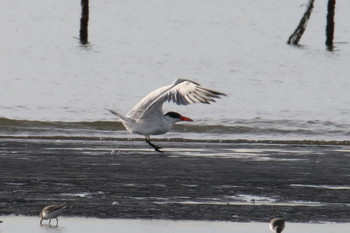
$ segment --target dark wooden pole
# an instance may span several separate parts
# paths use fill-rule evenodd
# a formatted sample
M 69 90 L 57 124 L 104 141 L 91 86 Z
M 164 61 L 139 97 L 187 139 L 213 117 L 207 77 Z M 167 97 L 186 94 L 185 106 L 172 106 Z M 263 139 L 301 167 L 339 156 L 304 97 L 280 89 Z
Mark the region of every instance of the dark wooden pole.
M 333 49 L 334 28 L 334 22 L 335 8 L 336 0 L 329 0 L 328 3 L 327 16 L 326 35 L 326 45 L 328 50 L 332 51 Z
M 313 7 L 314 0 L 309 0 L 309 2 L 306 10 L 299 24 L 295 30 L 289 38 L 287 43 L 289 44 L 298 45 L 300 39 L 304 32 L 310 17 Z
M 89 12 L 89 0 L 81 0 L 82 13 L 80 23 L 80 40 L 81 44 L 87 44 L 88 42 L 88 30 Z

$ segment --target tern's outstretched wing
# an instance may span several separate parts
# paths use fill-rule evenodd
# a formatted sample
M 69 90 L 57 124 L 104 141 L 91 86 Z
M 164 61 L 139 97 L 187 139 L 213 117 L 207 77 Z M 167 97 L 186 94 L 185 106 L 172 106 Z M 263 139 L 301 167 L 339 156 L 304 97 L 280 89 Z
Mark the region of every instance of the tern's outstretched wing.
M 152 92 L 145 97 L 133 108 L 129 112 L 126 116 L 138 120 L 150 116 L 154 114 L 163 114 L 162 109 L 163 102 L 170 101 L 174 102 L 179 105 L 186 105 L 196 103 L 203 103 L 208 104 L 211 102 L 215 102 L 214 98 L 220 98 L 220 95 L 226 95 L 226 94 L 203 87 L 199 84 L 195 82 L 189 80 L 181 79 L 177 79 L 173 84 L 168 86 L 162 87 Z

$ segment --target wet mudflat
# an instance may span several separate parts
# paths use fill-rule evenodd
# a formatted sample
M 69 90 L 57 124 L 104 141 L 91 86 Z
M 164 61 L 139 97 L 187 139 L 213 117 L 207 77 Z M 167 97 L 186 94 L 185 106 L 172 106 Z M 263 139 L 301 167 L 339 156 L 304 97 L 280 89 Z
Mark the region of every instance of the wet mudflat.
M 66 140 L 62 139 L 18 138 L 0 138 L 0 209 L 2 215 L 18 214 L 25 215 L 37 215 L 44 206 L 50 204 L 66 203 L 71 205 L 64 215 L 106 218 L 148 218 L 179 220 L 263 221 L 268 221 L 271 217 L 280 216 L 292 221 L 306 222 L 311 221 L 325 221 L 348 222 L 350 218 L 350 168 L 349 157 L 350 147 L 345 145 L 279 144 L 257 143 L 225 143 L 198 141 L 154 141 L 165 148 L 163 153 L 154 152 L 142 141 Z

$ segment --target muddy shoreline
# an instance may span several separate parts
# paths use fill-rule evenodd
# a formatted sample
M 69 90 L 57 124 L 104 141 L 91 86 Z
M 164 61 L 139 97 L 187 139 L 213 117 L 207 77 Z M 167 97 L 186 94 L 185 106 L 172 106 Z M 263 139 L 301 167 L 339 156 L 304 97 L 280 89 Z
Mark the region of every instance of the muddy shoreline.
M 166 146 L 165 153 L 159 153 L 149 150 L 143 141 L 123 141 L 26 139 L 0 138 L 0 205 L 1 215 L 37 215 L 44 206 L 49 204 L 66 203 L 71 205 L 64 215 L 106 218 L 133 218 L 187 220 L 252 221 L 268 221 L 271 217 L 280 216 L 292 221 L 304 222 L 317 221 L 350 222 L 350 168 L 349 157 L 350 147 L 346 145 L 336 145 L 229 143 L 177 142 L 160 142 L 161 146 Z

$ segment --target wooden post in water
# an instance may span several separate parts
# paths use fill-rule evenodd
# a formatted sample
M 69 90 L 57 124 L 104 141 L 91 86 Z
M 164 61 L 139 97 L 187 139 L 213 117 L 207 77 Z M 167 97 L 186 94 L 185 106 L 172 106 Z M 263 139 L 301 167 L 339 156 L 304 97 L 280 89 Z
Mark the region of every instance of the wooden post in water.
M 310 17 L 312 11 L 314 0 L 309 0 L 309 2 L 306 10 L 299 24 L 295 30 L 289 38 L 287 43 L 289 44 L 298 45 L 299 41 L 301 37 L 304 32 Z
M 82 13 L 80 23 L 80 40 L 81 44 L 85 44 L 84 45 L 88 43 L 88 29 L 89 11 L 89 0 L 81 0 Z
M 326 33 L 326 45 L 328 50 L 332 51 L 333 49 L 334 28 L 334 22 L 335 8 L 336 0 L 328 0 L 327 18 Z

